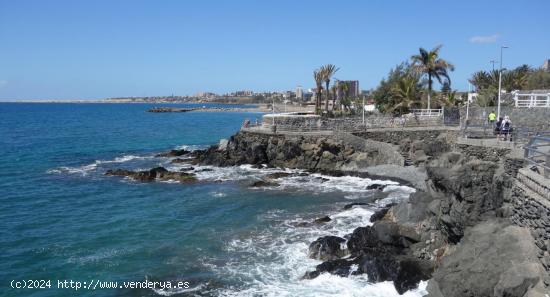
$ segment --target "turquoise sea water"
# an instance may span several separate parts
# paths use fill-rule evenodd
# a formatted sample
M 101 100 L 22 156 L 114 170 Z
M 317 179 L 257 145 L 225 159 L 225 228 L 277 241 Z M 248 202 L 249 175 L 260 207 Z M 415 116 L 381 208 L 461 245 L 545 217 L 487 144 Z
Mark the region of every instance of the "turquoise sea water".
M 154 158 L 156 153 L 179 147 L 194 149 L 206 147 L 237 132 L 244 118 L 254 119 L 262 114 L 225 112 L 147 113 L 149 104 L 0 104 L 0 260 L 0 296 L 9 296 L 309 296 L 398 296 L 390 283 L 369 284 L 364 277 L 342 278 L 325 274 L 314 280 L 299 280 L 304 272 L 321 262 L 307 258 L 307 245 L 320 235 L 344 235 L 365 224 L 376 205 L 343 211 L 341 207 L 347 203 L 362 201 L 374 194 L 364 189 L 372 180 L 350 177 L 291 177 L 281 180 L 281 186 L 268 189 L 249 189 L 246 185 L 266 174 L 280 169 L 260 170 L 245 166 L 226 168 L 196 168 L 199 183 L 188 185 L 166 182 L 141 183 L 103 175 L 111 168 L 146 169 L 159 165 L 178 171 L 168 158 Z M 58 279 L 91 283 L 101 281 L 158 281 L 189 282 L 188 287 L 179 289 L 58 289 Z M 412 189 L 386 181 L 388 197 L 377 202 L 381 204 L 406 198 Z M 51 280 L 51 289 L 12 289 L 12 280 Z M 325 225 L 301 227 L 295 225 L 329 214 L 333 220 Z M 406 294 L 419 297 L 419 291 Z

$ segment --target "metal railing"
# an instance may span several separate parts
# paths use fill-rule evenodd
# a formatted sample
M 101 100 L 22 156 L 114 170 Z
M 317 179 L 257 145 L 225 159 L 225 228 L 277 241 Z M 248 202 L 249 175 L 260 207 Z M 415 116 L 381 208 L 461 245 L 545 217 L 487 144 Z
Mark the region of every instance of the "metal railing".
M 508 137 L 503 137 L 504 135 L 495 130 L 495 127 L 487 123 L 483 124 L 467 124 L 461 129 L 461 133 L 463 138 L 475 139 L 504 139 L 501 141 L 513 142 L 514 146 L 528 143 L 532 137 L 538 133 L 537 130 L 527 127 L 518 127 L 514 126 L 510 132 L 506 136 Z
M 519 94 L 517 93 L 514 95 L 515 107 L 530 108 L 539 107 L 543 107 L 550 108 L 550 93 L 546 94 L 539 93 L 539 94 L 534 93 L 526 94 Z
M 530 138 L 530 140 L 527 145 L 524 146 L 524 159 L 530 163 L 542 168 L 544 172 L 544 178 L 550 178 L 550 131 L 546 131 L 544 132 L 540 132 Z
M 443 110 L 442 108 L 440 109 L 411 109 L 411 111 L 414 115 L 422 117 L 426 116 L 429 117 L 438 117 L 443 115 Z

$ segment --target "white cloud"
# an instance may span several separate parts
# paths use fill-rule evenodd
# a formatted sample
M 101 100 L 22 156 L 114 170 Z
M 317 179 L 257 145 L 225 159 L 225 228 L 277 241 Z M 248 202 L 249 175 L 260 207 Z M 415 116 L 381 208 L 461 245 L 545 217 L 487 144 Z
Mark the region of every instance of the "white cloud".
M 471 37 L 469 41 L 472 43 L 495 43 L 498 39 L 500 35 L 498 34 L 492 34 L 494 35 L 484 36 L 477 36 Z

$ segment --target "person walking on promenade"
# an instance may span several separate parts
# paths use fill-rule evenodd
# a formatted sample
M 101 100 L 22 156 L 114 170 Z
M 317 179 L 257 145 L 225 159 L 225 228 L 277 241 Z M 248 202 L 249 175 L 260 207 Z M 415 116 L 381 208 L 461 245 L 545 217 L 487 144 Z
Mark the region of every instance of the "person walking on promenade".
M 511 133 L 513 130 L 512 125 L 512 121 L 511 121 L 509 116 L 507 114 L 501 124 L 501 133 L 503 136 L 503 140 L 508 140 L 508 136 L 511 142 L 512 141 L 512 137 Z
M 496 111 L 492 111 L 488 116 L 489 123 L 490 123 L 493 128 L 495 128 L 495 125 L 497 116 L 495 112 Z

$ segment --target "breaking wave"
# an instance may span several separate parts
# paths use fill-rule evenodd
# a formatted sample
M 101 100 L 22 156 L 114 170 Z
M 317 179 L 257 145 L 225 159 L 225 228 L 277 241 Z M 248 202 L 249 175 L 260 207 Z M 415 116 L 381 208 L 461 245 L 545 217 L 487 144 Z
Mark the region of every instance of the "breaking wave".
M 101 165 L 106 164 L 124 163 L 132 161 L 144 160 L 148 160 L 154 158 L 153 156 L 122 155 L 124 156 L 117 157 L 111 160 L 96 160 L 92 163 L 80 166 L 71 167 L 67 166 L 63 166 L 58 168 L 52 169 L 47 170 L 47 173 L 54 174 L 66 173 L 67 174 L 76 174 L 80 175 L 85 176 L 92 172 L 96 171 Z
M 325 273 L 312 280 L 303 280 L 301 276 L 322 262 L 308 257 L 308 245 L 321 236 L 334 235 L 342 237 L 352 232 L 356 227 L 371 225 L 370 217 L 378 207 L 406 199 L 415 190 L 392 181 L 388 181 L 346 176 L 334 177 L 317 174 L 305 176 L 297 174 L 275 180 L 281 185 L 273 188 L 287 190 L 300 188 L 305 191 L 331 192 L 335 191 L 351 194 L 360 191 L 365 193 L 373 190 L 366 190 L 366 186 L 374 183 L 386 185 L 385 192 L 390 192 L 387 196 L 369 205 L 362 205 L 343 210 L 340 207 L 329 212 L 330 221 L 323 224 L 311 224 L 313 219 L 310 215 L 323 216 L 327 213 L 303 214 L 292 215 L 282 210 L 267 211 L 260 219 L 267 222 L 281 222 L 261 230 L 231 239 L 226 243 L 226 250 L 231 260 L 220 263 L 215 259 L 201 259 L 204 267 L 211 270 L 224 279 L 233 280 L 243 286 L 217 289 L 214 295 L 225 296 L 391 296 L 419 297 L 427 294 L 425 282 L 420 283 L 419 288 L 399 296 L 392 282 L 370 283 L 365 275 L 342 277 Z M 203 178 L 226 180 L 232 178 L 240 180 L 247 178 L 260 178 L 270 173 L 282 171 L 278 169 L 255 169 L 248 166 L 240 166 L 216 171 L 205 171 Z M 300 171 L 286 170 L 287 173 L 300 173 Z M 229 173 L 234 169 L 236 173 Z

